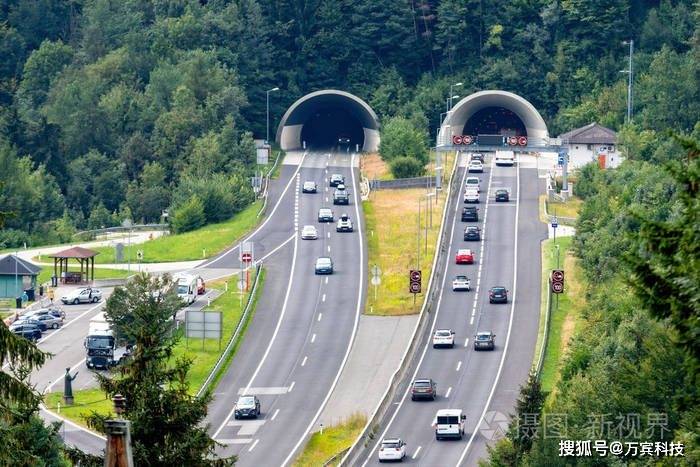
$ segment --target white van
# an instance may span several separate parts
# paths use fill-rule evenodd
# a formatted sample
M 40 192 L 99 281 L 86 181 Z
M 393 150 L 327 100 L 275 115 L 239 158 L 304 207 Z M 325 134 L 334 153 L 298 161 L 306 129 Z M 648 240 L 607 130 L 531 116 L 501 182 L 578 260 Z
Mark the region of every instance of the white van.
M 447 438 L 453 438 L 462 439 L 465 431 L 466 415 L 464 415 L 462 409 L 442 409 L 437 411 L 433 424 L 435 430 L 436 440 L 441 440 Z
M 197 277 L 192 275 L 184 274 L 174 276 L 174 281 L 178 297 L 187 305 L 192 304 L 196 299 L 198 290 Z
M 495 164 L 498 166 L 513 166 L 515 163 L 515 155 L 514 151 L 510 151 L 504 150 L 502 151 L 500 150 L 495 152 Z

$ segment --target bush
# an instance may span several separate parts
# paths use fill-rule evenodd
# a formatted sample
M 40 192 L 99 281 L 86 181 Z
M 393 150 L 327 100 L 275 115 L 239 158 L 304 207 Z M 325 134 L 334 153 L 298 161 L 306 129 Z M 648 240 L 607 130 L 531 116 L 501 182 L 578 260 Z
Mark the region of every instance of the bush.
M 171 224 L 175 233 L 180 233 L 190 231 L 198 228 L 204 225 L 206 221 L 203 204 L 199 197 L 194 195 L 181 205 L 176 207 L 171 217 Z
M 380 146 L 380 154 L 383 160 L 390 162 L 397 158 L 406 156 L 411 157 L 419 161 L 421 166 L 428 163 L 427 136 L 424 132 L 417 129 L 412 122 L 402 117 L 394 117 L 386 122 L 382 130 Z
M 417 177 L 423 175 L 425 171 L 424 166 L 420 161 L 413 157 L 405 156 L 397 158 L 391 162 L 391 171 L 395 178 L 406 178 Z
M 29 241 L 29 235 L 25 232 L 20 230 L 14 229 L 4 229 L 0 231 L 0 249 L 22 247 L 24 243 L 31 244 Z

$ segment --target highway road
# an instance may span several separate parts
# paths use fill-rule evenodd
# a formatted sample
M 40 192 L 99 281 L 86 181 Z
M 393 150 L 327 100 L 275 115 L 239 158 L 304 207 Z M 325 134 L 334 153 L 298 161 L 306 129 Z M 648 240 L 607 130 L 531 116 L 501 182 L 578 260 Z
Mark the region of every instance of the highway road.
M 226 445 L 219 454 L 239 456 L 239 466 L 279 465 L 292 461 L 325 404 L 345 362 L 356 329 L 364 298 L 366 267 L 359 200 L 358 171 L 351 166 L 356 157 L 349 154 L 314 152 L 304 155 L 299 166 L 283 165 L 280 181 L 270 192 L 271 213 L 269 219 L 253 237 L 257 258 L 265 257 L 266 280 L 263 294 L 257 306 L 255 316 L 229 369 L 216 387 L 207 420 L 214 439 Z M 234 420 L 233 406 L 239 394 L 258 395 L 262 405 L 262 416 L 256 420 Z M 319 207 L 331 207 L 336 218 L 346 212 L 354 223 L 354 233 L 336 233 L 334 224 L 321 224 L 316 221 Z M 328 179 L 333 172 L 343 174 L 351 194 L 350 206 L 332 206 L 333 188 L 328 187 Z M 314 275 L 315 258 L 329 255 L 334 261 L 334 274 L 327 276 Z M 238 264 L 238 252 L 234 249 L 204 267 L 225 268 Z M 307 224 L 315 225 L 319 232 L 318 240 L 303 240 L 295 233 Z M 318 194 L 301 194 L 301 187 L 305 181 L 315 181 L 319 188 Z
M 531 366 L 538 326 L 541 276 L 539 245 L 546 233 L 545 225 L 539 223 L 537 212 L 539 185 L 536 168 L 496 167 L 489 161 L 483 174 L 467 174 L 462 164 L 457 178 L 463 186 L 466 175 L 480 176 L 482 189 L 479 223 L 482 229 L 482 242 L 463 242 L 463 231 L 466 225 L 475 224 L 461 222 L 462 199 L 452 199 L 446 228 L 450 229 L 450 243 L 447 261 L 440 266 L 446 271 L 430 330 L 449 328 L 456 332 L 455 348 L 433 350 L 430 339 L 419 353 L 420 359 L 412 378 L 431 378 L 437 382 L 438 398 L 434 401 L 411 401 L 408 387 L 398 392 L 388 423 L 379 430 L 378 442 L 365 451 L 362 465 L 377 464 L 377 445 L 383 437 L 401 437 L 407 444 L 407 463 L 428 466 L 477 465 L 478 459 L 486 454 L 486 444 L 501 435 L 499 431 L 507 427 L 506 415 L 512 412 L 519 385 L 524 381 Z M 465 438 L 461 441 L 437 441 L 432 425 L 437 409 L 462 408 L 467 417 Z M 480 331 L 493 331 L 496 335 L 495 351 L 474 351 L 473 346 L 474 335 Z M 505 286 L 509 291 L 509 304 L 489 304 L 488 291 L 491 286 Z M 455 255 L 458 248 L 470 248 L 476 251 L 476 262 L 472 265 L 455 265 Z M 456 274 L 466 274 L 472 281 L 472 290 L 468 292 L 452 292 L 451 281 Z M 494 192 L 498 187 L 510 190 L 510 201 L 495 203 Z

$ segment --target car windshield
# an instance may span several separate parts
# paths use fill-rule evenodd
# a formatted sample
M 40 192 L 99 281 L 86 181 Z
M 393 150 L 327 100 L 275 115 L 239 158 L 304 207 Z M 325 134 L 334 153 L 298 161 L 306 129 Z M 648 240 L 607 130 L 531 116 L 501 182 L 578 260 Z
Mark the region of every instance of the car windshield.
M 489 340 L 490 338 L 490 334 L 478 334 L 477 337 L 478 340 Z
M 311 232 L 315 231 L 315 227 L 313 226 L 305 226 L 303 230 L 306 232 Z
M 469 250 L 459 250 L 458 254 L 461 255 L 470 255 L 471 253 L 471 251 Z
M 322 266 L 328 266 L 331 264 L 331 260 L 328 258 L 319 258 L 317 261 L 317 265 Z
M 331 213 L 330 209 L 320 209 L 319 212 L 320 215 L 326 216 L 331 214 Z
M 447 337 L 451 336 L 451 332 L 448 330 L 440 330 L 436 332 L 436 335 L 439 337 Z
M 254 397 L 248 396 L 246 397 L 240 397 L 238 401 L 238 405 L 241 406 L 250 406 L 254 405 Z
M 466 276 L 458 276 L 454 279 L 459 281 L 463 281 L 467 280 L 467 277 Z
M 468 177 L 466 183 L 469 184 L 479 184 L 479 179 L 475 177 L 470 177 L 469 179 Z
M 393 441 L 384 441 L 386 442 L 382 442 L 382 448 L 389 449 L 400 448 L 400 446 L 399 442 Z
M 415 387 L 430 387 L 430 382 L 428 381 L 415 381 L 414 384 Z
M 471 227 L 467 227 L 467 231 L 470 232 L 477 232 L 477 227 L 473 226 L 469 226 Z
M 189 291 L 189 289 L 187 285 L 178 285 L 177 289 L 177 293 L 180 294 L 187 294 Z
M 505 292 L 505 288 L 501 287 L 495 287 L 491 290 L 495 293 L 503 293 Z
M 102 349 L 112 348 L 114 340 L 112 337 L 104 336 L 99 337 L 88 337 L 86 343 L 87 341 L 87 347 L 95 349 L 97 348 Z

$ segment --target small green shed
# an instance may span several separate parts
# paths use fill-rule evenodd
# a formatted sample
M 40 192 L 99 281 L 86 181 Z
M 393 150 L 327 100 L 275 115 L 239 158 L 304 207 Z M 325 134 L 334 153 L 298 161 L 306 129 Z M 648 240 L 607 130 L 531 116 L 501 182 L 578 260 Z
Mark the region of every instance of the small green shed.
M 24 290 L 37 288 L 37 277 L 42 268 L 18 257 L 14 255 L 6 255 L 0 259 L 0 298 L 15 298 L 21 296 Z

